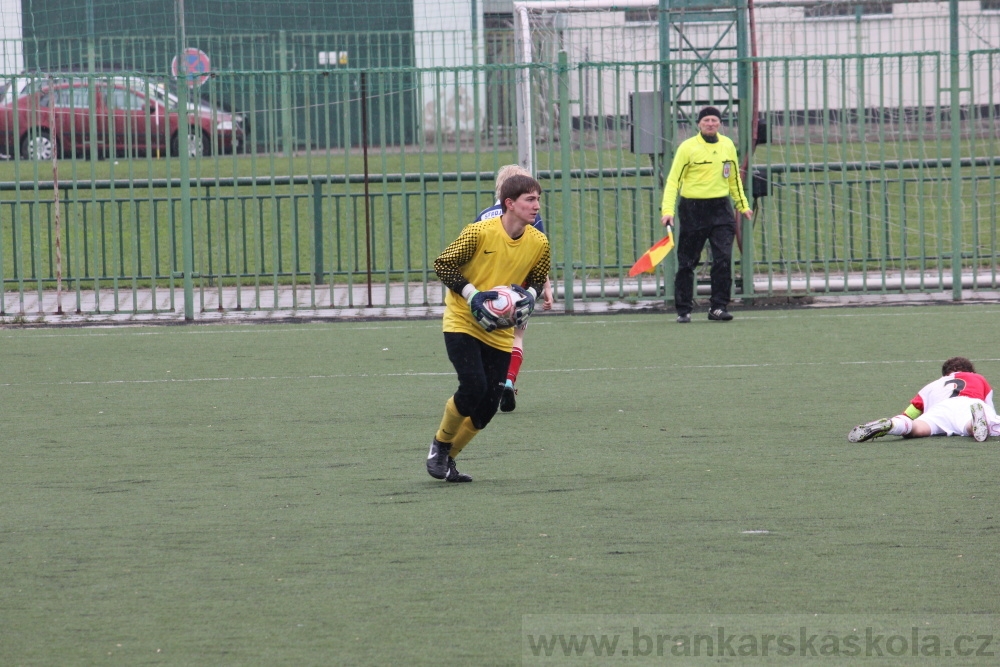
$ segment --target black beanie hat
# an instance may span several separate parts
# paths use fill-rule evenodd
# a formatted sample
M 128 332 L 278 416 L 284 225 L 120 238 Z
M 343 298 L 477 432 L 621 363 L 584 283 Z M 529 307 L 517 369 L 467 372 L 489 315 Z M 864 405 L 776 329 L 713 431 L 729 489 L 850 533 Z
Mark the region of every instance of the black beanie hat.
M 700 121 L 707 116 L 714 116 L 721 120 L 721 115 L 720 111 L 716 108 L 711 106 L 707 106 L 701 110 L 698 116 L 698 121 Z

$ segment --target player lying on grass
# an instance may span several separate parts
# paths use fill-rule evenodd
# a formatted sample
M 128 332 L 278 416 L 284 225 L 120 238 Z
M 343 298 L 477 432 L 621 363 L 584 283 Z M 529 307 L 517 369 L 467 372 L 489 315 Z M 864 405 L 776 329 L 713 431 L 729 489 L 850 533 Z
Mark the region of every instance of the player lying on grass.
M 534 308 L 535 300 L 547 279 L 550 267 L 550 251 L 547 237 L 531 225 L 540 209 L 541 188 L 536 179 L 520 175 L 508 178 L 501 189 L 502 216 L 467 225 L 434 262 L 435 271 L 447 288 L 443 328 L 447 354 L 458 375 L 459 388 L 447 401 L 439 428 L 432 441 L 426 464 L 429 476 L 451 482 L 472 482 L 472 477 L 456 470 L 455 458 L 476 434 L 488 424 L 497 412 L 509 368 L 514 337 L 513 328 L 497 328 L 498 321 L 485 304 L 499 295 L 491 287 L 508 285 L 522 297 L 516 303 L 516 324 L 523 324 Z
M 1000 435 L 1000 425 L 993 402 L 993 392 L 985 377 L 976 373 L 973 363 L 965 357 L 954 357 L 945 361 L 942 367 L 942 377 L 924 386 L 917 394 L 903 413 L 894 417 L 878 419 L 855 427 L 848 435 L 848 442 L 864 442 L 887 435 L 896 435 L 905 438 L 913 438 L 943 435 L 971 436 L 978 442 L 984 441 L 991 435 Z

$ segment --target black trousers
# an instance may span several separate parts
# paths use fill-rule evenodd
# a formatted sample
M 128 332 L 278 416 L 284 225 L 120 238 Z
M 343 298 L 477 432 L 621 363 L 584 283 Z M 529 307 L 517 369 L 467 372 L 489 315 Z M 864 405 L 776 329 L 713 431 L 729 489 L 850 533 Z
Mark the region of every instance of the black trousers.
M 689 314 L 693 307 L 695 274 L 706 240 L 710 243 L 712 262 L 710 273 L 711 279 L 711 309 L 726 309 L 731 299 L 731 257 L 735 231 L 734 211 L 729 198 L 697 199 L 688 199 L 681 197 L 678 204 L 679 232 L 677 250 L 678 269 L 675 278 L 675 306 L 678 314 Z
M 497 412 L 512 354 L 492 347 L 467 334 L 446 332 L 444 336 L 447 353 L 458 375 L 459 386 L 454 395 L 455 406 L 460 414 L 470 417 L 474 428 L 483 429 Z

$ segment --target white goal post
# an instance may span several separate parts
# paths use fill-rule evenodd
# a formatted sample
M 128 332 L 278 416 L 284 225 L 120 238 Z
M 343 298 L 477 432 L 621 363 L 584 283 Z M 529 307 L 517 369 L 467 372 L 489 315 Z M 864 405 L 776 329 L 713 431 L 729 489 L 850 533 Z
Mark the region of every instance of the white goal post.
M 516 79 L 516 89 L 515 100 L 518 136 L 518 160 L 522 167 L 534 174 L 534 130 L 531 110 L 533 97 L 530 66 L 533 61 L 531 27 L 531 15 L 543 13 L 578 13 L 658 8 L 658 0 L 514 0 L 514 28 L 518 63 L 524 66 L 519 69 Z

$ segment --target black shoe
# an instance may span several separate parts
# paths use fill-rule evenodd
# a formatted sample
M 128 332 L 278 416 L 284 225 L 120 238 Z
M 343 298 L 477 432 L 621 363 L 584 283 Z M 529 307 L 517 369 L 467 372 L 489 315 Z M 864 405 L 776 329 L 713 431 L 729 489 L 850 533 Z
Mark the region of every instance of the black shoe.
M 456 466 L 455 459 L 449 456 L 447 463 L 447 474 L 445 478 L 447 482 L 458 483 L 472 482 L 473 478 L 469 475 L 458 471 Z
M 691 319 L 689 314 L 679 314 L 676 319 L 676 323 L 690 323 Z
M 708 319 L 714 321 L 731 321 L 734 316 L 727 311 L 721 308 L 717 308 L 709 311 L 708 315 Z
M 500 401 L 499 408 L 501 412 L 511 412 L 515 410 L 516 404 L 516 395 L 517 391 L 511 381 L 507 379 Z
M 435 437 L 431 443 L 426 465 L 428 474 L 436 479 L 445 479 L 448 473 L 450 456 L 451 443 L 444 443 L 437 441 Z

